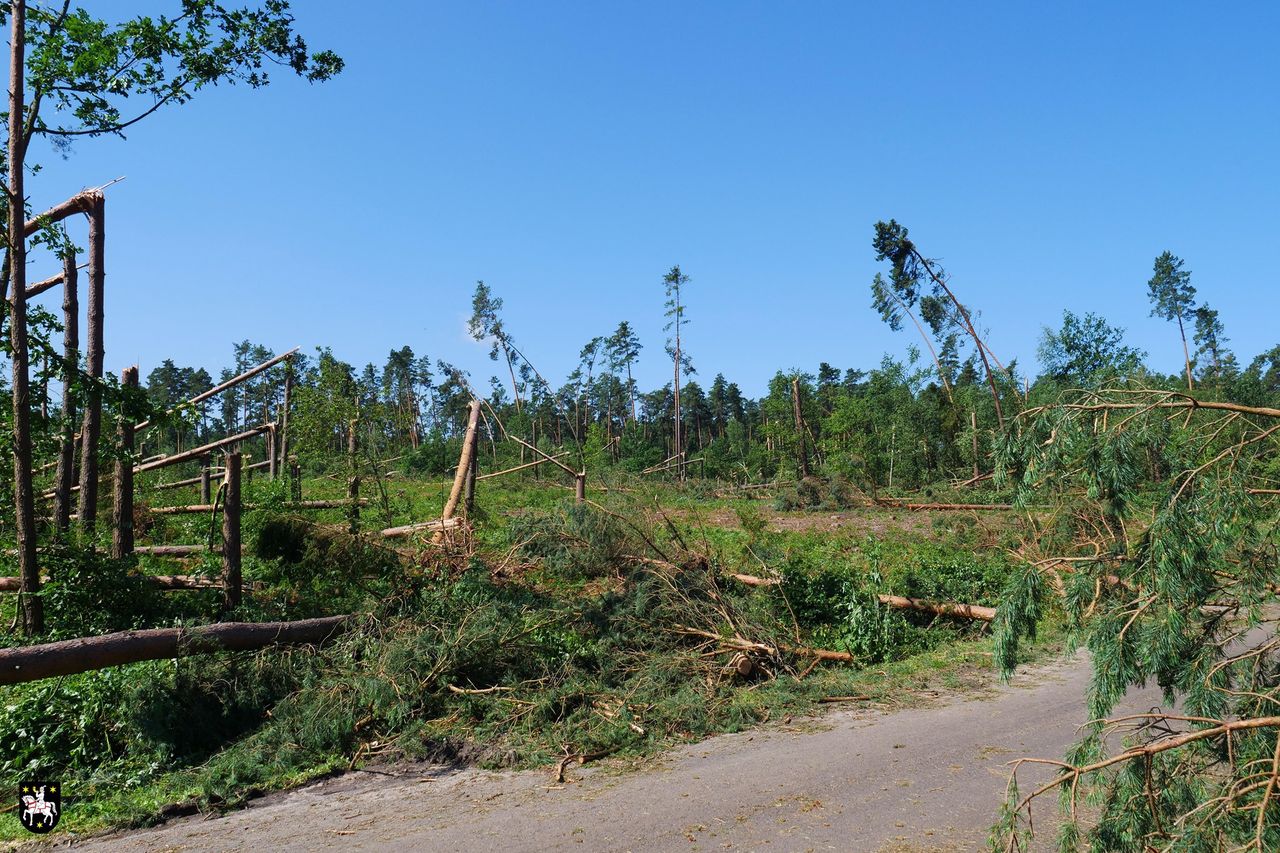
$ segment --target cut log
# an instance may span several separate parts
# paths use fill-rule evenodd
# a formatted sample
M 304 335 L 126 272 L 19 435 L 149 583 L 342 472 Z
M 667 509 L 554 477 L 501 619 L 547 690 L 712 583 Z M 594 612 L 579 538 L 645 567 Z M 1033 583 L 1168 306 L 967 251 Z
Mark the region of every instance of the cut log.
M 251 623 L 230 622 L 193 628 L 166 628 L 131 631 L 30 646 L 0 649 L 0 684 L 14 684 L 79 673 L 131 663 L 221 651 L 250 651 L 280 644 L 321 644 L 344 630 L 352 620 L 352 616 L 334 616 L 289 622 Z

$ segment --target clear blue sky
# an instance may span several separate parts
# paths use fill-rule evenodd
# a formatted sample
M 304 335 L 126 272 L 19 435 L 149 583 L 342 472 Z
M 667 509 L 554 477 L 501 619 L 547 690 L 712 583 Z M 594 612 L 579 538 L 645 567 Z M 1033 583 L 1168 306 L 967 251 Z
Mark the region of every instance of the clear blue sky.
M 213 368 L 227 365 L 233 338 L 284 349 L 327 344 L 358 367 L 400 345 L 460 364 L 483 382 L 495 369 L 463 330 L 475 279 L 484 279 L 505 299 L 508 328 L 542 372 L 559 381 L 586 340 L 630 319 L 646 344 L 638 379 L 647 389 L 670 375 L 662 349 L 662 274 L 676 262 L 690 275 L 687 345 L 704 385 L 721 370 L 754 396 L 778 368 L 873 367 L 885 351 L 902 354 L 915 332 L 891 333 L 869 308 L 872 223 L 895 216 L 929 255 L 943 259 L 962 298 L 981 312 L 997 355 L 1032 365 L 1042 325 L 1058 323 L 1063 309 L 1102 312 L 1169 373 L 1177 370 L 1182 353 L 1173 327 L 1149 317 L 1145 286 L 1154 256 L 1167 248 L 1186 259 L 1202 298 L 1217 307 L 1241 361 L 1279 342 L 1280 293 L 1271 264 L 1277 236 L 1280 81 L 1274 44 L 1280 13 L 1274 4 L 1107 3 L 429 2 L 340 3 L 294 0 L 300 28 L 314 47 L 334 48 L 348 63 L 340 79 L 314 87 L 280 75 L 269 89 L 221 88 L 135 127 L 127 141 L 82 140 L 66 161 L 37 150 L 47 168 L 28 184 L 37 208 L 124 173 L 129 179 L 109 190 L 107 367 L 113 372 L 136 360 L 145 374 L 163 358 Z M 146 0 L 128 6 L 167 11 L 177 0 Z M 127 4 L 89 2 L 108 16 Z

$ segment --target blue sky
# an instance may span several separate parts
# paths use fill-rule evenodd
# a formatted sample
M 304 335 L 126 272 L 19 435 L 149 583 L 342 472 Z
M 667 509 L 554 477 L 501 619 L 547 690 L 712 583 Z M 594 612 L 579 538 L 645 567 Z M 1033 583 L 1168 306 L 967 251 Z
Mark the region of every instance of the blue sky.
M 280 75 L 268 90 L 223 87 L 136 127 L 126 140 L 82 140 L 67 159 L 36 150 L 46 168 L 27 185 L 36 208 L 123 174 L 108 198 L 107 368 L 139 362 L 144 375 L 163 358 L 216 369 L 230 362 L 231 340 L 247 338 L 278 350 L 327 344 L 357 367 L 400 346 L 460 364 L 483 381 L 495 368 L 463 329 L 475 280 L 484 278 L 504 300 L 509 330 L 544 375 L 563 377 L 584 341 L 629 319 L 646 345 L 637 377 L 646 388 L 665 382 L 661 276 L 676 262 L 689 274 L 687 347 L 705 385 L 719 371 L 757 395 L 777 368 L 874 367 L 885 351 L 902 354 L 915 332 L 891 333 L 869 308 L 873 222 L 897 217 L 928 255 L 942 259 L 962 299 L 980 311 L 997 355 L 1032 365 L 1041 328 L 1068 310 L 1102 312 L 1166 371 L 1177 372 L 1182 350 L 1173 327 L 1149 317 L 1145 283 L 1154 257 L 1166 248 L 1185 258 L 1201 297 L 1217 308 L 1242 361 L 1279 342 L 1280 291 L 1269 263 L 1276 243 L 1280 80 L 1272 42 L 1280 17 L 1275 4 L 1103 3 L 381 2 L 363 4 L 294 0 L 300 28 L 314 47 L 334 48 L 348 63 L 340 79 L 315 87 Z M 127 6 L 167 11 L 177 0 L 149 0 Z M 90 2 L 101 15 L 119 14 L 125 3 Z

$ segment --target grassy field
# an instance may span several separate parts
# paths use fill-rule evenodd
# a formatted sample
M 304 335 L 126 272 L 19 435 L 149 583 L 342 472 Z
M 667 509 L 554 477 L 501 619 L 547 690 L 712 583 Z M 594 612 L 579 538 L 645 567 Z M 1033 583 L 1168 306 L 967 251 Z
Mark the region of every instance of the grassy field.
M 482 482 L 471 533 L 441 544 L 346 535 L 344 510 L 310 513 L 304 522 L 283 511 L 284 487 L 259 476 L 245 491 L 257 508 L 245 516 L 245 576 L 256 588 L 232 618 L 252 620 L 360 613 L 357 628 L 322 649 L 283 649 L 252 655 L 211 655 L 128 666 L 10 688 L 0 712 L 0 764 L 7 774 L 60 778 L 68 799 L 59 833 L 145 824 L 181 810 L 229 808 L 253 796 L 353 767 L 403 760 L 444 760 L 518 769 L 552 764 L 568 753 L 621 758 L 648 755 L 674 744 L 814 712 L 830 697 L 858 696 L 854 704 L 892 709 L 991 684 L 990 644 L 984 623 L 886 609 L 874 599 L 878 592 L 994 606 L 1010 567 L 1002 549 L 1016 520 L 1007 514 L 921 513 L 875 508 L 778 512 L 770 499 L 744 499 L 717 488 L 621 481 L 590 489 L 585 507 L 574 507 L 572 490 L 560 482 L 528 479 Z M 139 568 L 75 551 L 54 558 L 48 595 L 52 625 L 65 636 L 216 618 L 217 591 L 156 592 L 136 572 L 173 573 L 173 562 L 144 558 Z M 368 531 L 438 517 L 449 484 L 394 476 L 362 483 L 361 528 Z M 210 536 L 208 516 L 153 516 L 139 509 L 140 542 L 202 542 Z M 341 477 L 313 477 L 304 484 L 306 499 L 344 497 L 347 485 Z M 853 663 L 815 662 L 801 646 L 848 652 Z M 187 561 L 182 572 L 218 575 L 216 556 Z M 774 586 L 754 588 L 733 581 L 735 572 L 776 579 Z M 176 490 L 150 493 L 178 504 L 195 499 Z M 0 839 L 19 840 L 18 822 L 3 821 Z M 1038 657 L 1057 647 L 1052 637 L 1025 652 Z

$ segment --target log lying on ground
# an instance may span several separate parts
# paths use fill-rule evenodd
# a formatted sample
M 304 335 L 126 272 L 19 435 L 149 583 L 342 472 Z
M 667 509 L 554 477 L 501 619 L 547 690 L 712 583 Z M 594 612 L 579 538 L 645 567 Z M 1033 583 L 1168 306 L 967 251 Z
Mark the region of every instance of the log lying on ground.
M 79 673 L 148 660 L 155 660 L 220 651 L 250 651 L 280 644 L 320 644 L 344 630 L 353 617 L 345 615 L 288 622 L 252 623 L 222 623 L 192 628 L 169 628 L 132 631 L 23 647 L 0 649 L 0 684 L 14 684 Z
M 421 532 L 438 532 L 459 527 L 465 522 L 460 518 L 455 517 L 446 519 L 434 519 L 430 521 L 383 529 L 379 534 L 386 538 L 406 537 Z
M 983 504 L 961 503 L 909 503 L 885 499 L 878 499 L 874 501 L 874 505 L 894 509 L 903 509 L 915 511 L 935 510 L 942 511 L 1002 511 L 1011 510 L 1015 508 L 1012 504 Z
M 956 617 L 975 619 L 989 622 L 995 620 L 996 608 L 971 604 L 947 602 L 932 602 L 920 599 L 884 594 L 878 594 L 877 599 L 885 605 L 899 609 L 908 609 Z M 731 574 L 732 579 L 749 586 L 773 586 L 782 583 L 779 579 L 762 578 L 744 574 Z
M 346 508 L 350 502 L 344 498 L 339 500 L 318 500 L 287 502 L 280 505 L 282 510 L 309 510 Z M 153 507 L 147 508 L 152 515 L 190 514 L 198 514 L 211 513 L 215 507 L 211 503 L 179 506 Z M 244 504 L 241 509 L 250 510 L 260 508 L 259 504 Z M 368 505 L 368 499 L 360 499 L 358 503 L 362 506 Z
M 219 588 L 221 585 L 218 580 L 197 575 L 158 575 L 156 576 L 144 576 L 157 587 L 164 590 L 181 590 Z M 0 577 L 0 592 L 12 593 L 20 591 L 20 577 Z M 46 576 L 42 579 L 42 583 L 47 583 L 52 579 Z
M 718 642 L 724 651 L 753 652 L 775 658 L 780 650 L 803 657 L 808 657 L 820 660 L 842 662 L 855 662 L 856 658 L 852 654 L 847 652 L 788 645 L 781 645 L 777 648 L 764 643 L 749 641 L 738 637 L 726 638 L 712 632 L 685 626 L 677 626 L 674 630 L 678 633 L 700 637 Z
M 994 620 L 996 615 L 996 608 L 970 604 L 946 602 L 932 602 L 919 599 L 883 594 L 878 594 L 878 598 L 880 602 L 894 608 L 915 610 L 943 615 L 974 619 L 990 622 Z

